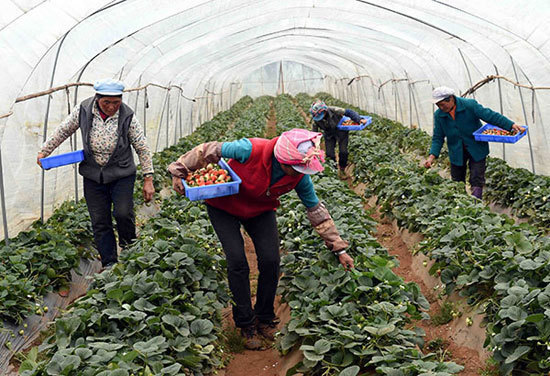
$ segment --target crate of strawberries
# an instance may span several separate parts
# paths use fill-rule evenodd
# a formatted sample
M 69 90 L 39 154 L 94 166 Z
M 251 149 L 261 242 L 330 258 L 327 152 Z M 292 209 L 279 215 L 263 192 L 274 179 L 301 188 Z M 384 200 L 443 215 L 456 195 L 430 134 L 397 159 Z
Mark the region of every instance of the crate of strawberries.
M 473 135 L 476 141 L 494 142 L 507 143 L 516 143 L 520 139 L 526 135 L 528 127 L 524 124 L 525 131 L 520 133 L 516 131 L 507 131 L 497 126 L 488 123 L 483 126 L 474 132 Z
M 234 172 L 226 162 L 222 159 L 218 164 L 211 163 L 206 166 L 191 173 L 184 179 L 182 179 L 185 190 L 185 196 L 192 201 L 200 200 L 231 195 L 238 193 L 240 184 L 242 181 L 238 175 Z
M 337 126 L 339 130 L 349 131 L 356 130 L 362 130 L 368 125 L 372 123 L 372 117 L 368 116 L 365 116 L 361 115 L 361 119 L 366 119 L 366 122 L 362 124 L 359 124 L 355 122 L 350 118 L 346 116 L 343 116 Z

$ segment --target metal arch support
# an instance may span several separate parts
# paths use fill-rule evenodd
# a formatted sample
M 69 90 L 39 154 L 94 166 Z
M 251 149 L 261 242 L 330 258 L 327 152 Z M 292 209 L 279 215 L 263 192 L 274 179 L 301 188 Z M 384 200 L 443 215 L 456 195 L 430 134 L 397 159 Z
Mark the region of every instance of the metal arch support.
M 416 116 L 417 120 L 418 129 L 421 129 L 419 112 L 418 109 L 415 93 L 415 88 L 414 83 L 415 82 L 411 83 L 411 90 L 412 98 L 414 106 Z
M 183 109 L 183 105 L 180 105 L 180 108 L 178 113 L 179 121 L 179 130 L 180 138 L 184 137 L 183 132 L 183 119 L 182 115 Z
M 50 83 L 50 88 L 53 87 L 53 84 L 60 52 L 64 42 L 70 30 L 66 33 L 65 33 L 58 47 L 55 58 L 51 76 Z M 45 181 L 45 171 L 46 170 L 42 169 L 41 174 L 41 213 L 40 217 L 42 222 L 44 222 L 44 203 Z M 47 140 L 47 130 L 51 101 L 51 96 L 49 95 L 47 100 L 47 104 L 44 123 L 43 132 L 43 143 Z
M 377 102 L 374 90 L 372 90 L 373 94 L 372 101 L 371 99 L 372 107 L 372 113 L 378 113 L 376 112 L 377 106 Z M 371 91 L 368 90 L 374 88 L 374 84 L 373 84 L 372 80 L 369 80 L 370 85 L 369 89 L 364 88 L 363 92 L 365 93 L 365 96 L 367 96 L 367 93 Z
M 364 104 L 364 108 L 368 111 L 369 111 L 369 104 L 370 102 L 367 94 L 367 90 L 363 84 L 363 82 L 359 82 L 358 92 L 362 94 L 361 95 L 364 100 L 363 99 Z M 373 111 L 371 112 L 375 112 L 374 109 L 374 103 L 373 101 L 372 108 L 373 106 Z
M 534 107 L 536 103 L 536 107 L 537 111 L 540 115 L 541 112 L 536 95 L 536 91 L 534 89 L 533 91 L 533 123 L 535 123 L 535 109 Z M 539 125 L 541 129 L 545 129 L 542 117 L 539 117 Z
M 466 69 L 468 77 L 470 83 L 470 87 L 474 86 L 473 85 L 472 79 L 469 68 L 466 61 L 464 56 L 460 48 L 458 48 L 459 53 L 462 59 L 464 65 Z M 475 100 L 475 92 L 473 92 L 472 95 Z
M 134 109 L 134 115 L 136 111 L 137 112 L 138 107 L 138 103 L 140 91 L 139 89 L 136 94 L 135 104 Z M 138 87 L 141 86 L 141 82 L 142 76 L 141 74 L 138 81 Z
M 169 146 L 169 132 L 170 112 L 170 90 L 168 90 L 167 95 L 166 114 L 165 121 L 166 119 L 166 143 L 165 147 L 168 148 Z
M 173 145 L 177 144 L 178 136 L 179 121 L 180 103 L 181 97 L 178 92 L 178 97 L 176 107 L 175 118 L 174 137 Z
M 401 123 L 404 124 L 404 118 L 402 105 L 401 100 L 399 94 L 398 83 L 396 80 L 394 83 L 395 88 L 396 106 L 396 121 L 398 121 L 397 118 L 397 106 L 399 106 L 399 112 L 401 116 Z
M 2 217 L 4 232 L 4 239 L 6 243 L 6 245 L 10 245 L 8 230 L 7 217 L 5 199 L 5 194 L 4 185 L 2 161 L 1 146 L 0 149 L 0 202 L 2 210 Z
M 497 80 L 498 89 L 499 93 L 499 103 L 500 113 L 504 115 L 503 104 L 502 93 L 500 80 Z M 502 143 L 502 158 L 505 162 L 506 160 L 506 146 L 505 148 L 506 143 Z M 493 65 L 497 76 L 498 75 L 499 75 L 498 69 L 496 65 L 494 63 Z
M 396 82 L 394 81 L 393 80 L 392 84 L 394 99 L 394 106 L 395 122 L 398 122 L 397 113 L 397 101 L 398 101 L 397 97 L 397 93 Z
M 190 132 L 191 134 L 194 130 L 194 120 L 193 122 L 194 111 L 195 103 L 193 103 L 191 107 L 190 116 L 189 114 L 190 122 L 189 120 L 190 126 Z
M 536 174 L 535 169 L 534 157 L 532 148 L 532 144 L 530 134 L 530 132 L 527 132 L 527 134 L 529 145 L 530 154 L 532 170 L 533 174 Z M 521 87 L 518 87 L 522 108 L 523 113 L 526 126 L 527 125 L 529 125 L 528 117 L 527 114 L 524 101 L 522 92 Z M 511 61 L 515 76 L 517 82 L 519 82 L 519 79 L 514 61 L 512 57 L 510 56 Z
M 412 128 L 412 85 L 409 77 L 407 72 L 405 70 L 405 74 L 407 78 L 408 93 L 409 99 L 409 127 Z
M 144 100 L 143 109 L 144 107 L 143 116 L 143 125 L 144 137 L 148 136 L 147 135 L 147 119 L 146 115 L 148 106 L 148 99 L 147 88 L 145 88 L 144 91 Z
M 436 105 L 433 102 L 432 104 L 432 137 L 433 135 L 433 131 L 435 123 L 435 120 L 433 114 L 434 114 Z M 434 88 L 433 83 L 431 86 L 432 91 L 433 93 Z
M 389 119 L 388 118 L 388 109 L 384 92 L 384 90 L 383 88 L 380 92 L 379 90 L 379 94 L 383 95 L 382 96 L 383 107 L 385 112 L 385 118 Z M 379 83 L 380 85 L 380 80 Z
M 159 151 L 158 150 L 160 136 L 160 132 L 162 127 L 162 121 L 164 117 L 164 114 L 166 106 L 166 102 L 169 95 L 169 90 L 167 90 L 162 107 L 161 117 L 159 121 L 157 133 L 156 143 L 155 148 L 155 152 Z

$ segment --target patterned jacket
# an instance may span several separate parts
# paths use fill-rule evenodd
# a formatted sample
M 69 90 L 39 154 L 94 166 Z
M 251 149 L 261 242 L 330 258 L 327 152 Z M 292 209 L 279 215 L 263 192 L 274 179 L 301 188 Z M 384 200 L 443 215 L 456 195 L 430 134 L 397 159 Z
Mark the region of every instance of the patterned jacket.
M 99 166 L 105 166 L 114 152 L 118 142 L 118 130 L 119 114 L 120 110 L 113 116 L 103 120 L 99 111 L 95 100 L 92 109 L 92 124 L 89 130 L 89 143 L 88 145 L 91 155 Z M 135 150 L 138 156 L 141 166 L 143 174 L 153 173 L 152 155 L 142 128 L 135 116 L 133 116 L 128 128 L 128 138 L 131 145 Z M 50 155 L 57 147 L 77 130 L 81 127 L 79 120 L 80 116 L 81 104 L 74 107 L 70 115 L 58 126 L 54 132 L 43 145 L 41 151 L 46 156 Z

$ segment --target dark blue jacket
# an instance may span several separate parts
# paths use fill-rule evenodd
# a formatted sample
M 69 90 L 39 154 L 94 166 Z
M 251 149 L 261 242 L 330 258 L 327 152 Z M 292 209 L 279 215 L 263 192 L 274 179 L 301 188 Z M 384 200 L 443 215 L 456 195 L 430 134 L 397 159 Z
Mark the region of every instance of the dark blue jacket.
M 338 131 L 337 126 L 342 117 L 346 116 L 352 119 L 355 123 L 360 123 L 361 117 L 354 111 L 349 109 L 345 109 L 338 107 L 329 106 L 323 118 L 319 121 L 314 121 L 312 125 L 312 131 L 317 132 L 319 128 L 323 131 L 331 133 Z

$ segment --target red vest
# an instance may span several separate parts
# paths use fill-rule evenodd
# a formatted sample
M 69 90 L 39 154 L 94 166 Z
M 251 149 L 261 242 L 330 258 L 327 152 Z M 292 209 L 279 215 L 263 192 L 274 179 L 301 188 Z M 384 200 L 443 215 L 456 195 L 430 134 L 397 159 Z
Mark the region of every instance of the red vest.
M 286 175 L 270 187 L 270 183 L 272 171 L 272 160 L 274 147 L 278 137 L 272 139 L 250 138 L 252 145 L 252 151 L 250 156 L 245 163 L 241 163 L 235 160 L 231 159 L 228 163 L 235 172 L 242 180 L 239 189 L 239 193 L 235 195 L 221 197 L 205 200 L 209 205 L 225 211 L 239 218 L 246 219 L 255 217 L 267 211 L 276 209 L 280 204 L 278 197 L 294 189 L 302 178 L 303 174 L 293 177 Z

